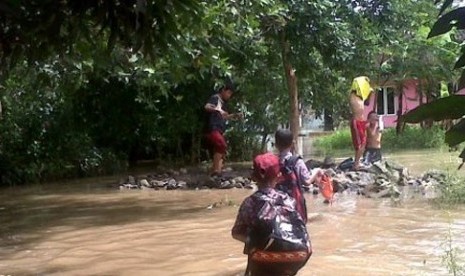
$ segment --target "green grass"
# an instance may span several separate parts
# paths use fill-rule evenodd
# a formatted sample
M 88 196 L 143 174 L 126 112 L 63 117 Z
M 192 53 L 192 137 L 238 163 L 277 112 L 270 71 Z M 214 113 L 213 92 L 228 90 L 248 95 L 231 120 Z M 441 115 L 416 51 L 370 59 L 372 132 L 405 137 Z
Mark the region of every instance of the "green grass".
M 447 233 L 445 237 L 445 241 L 443 242 L 442 247 L 444 253 L 442 257 L 442 262 L 447 268 L 450 275 L 458 276 L 459 275 L 465 275 L 465 268 L 463 262 L 462 263 L 463 257 L 463 252 L 455 245 L 455 241 L 453 239 L 453 235 L 451 227 L 451 223 Z
M 417 127 L 411 127 L 407 126 L 401 134 L 397 135 L 395 129 L 391 128 L 384 130 L 382 137 L 382 145 L 383 151 L 393 151 L 407 149 L 415 150 L 420 149 L 438 149 L 446 147 L 444 140 L 445 131 L 438 127 L 434 127 L 430 129 L 424 129 Z M 335 131 L 333 134 L 316 139 L 314 143 L 314 146 L 317 151 L 326 154 L 330 154 L 342 150 L 352 150 L 352 143 L 350 129 L 346 128 L 341 130 Z

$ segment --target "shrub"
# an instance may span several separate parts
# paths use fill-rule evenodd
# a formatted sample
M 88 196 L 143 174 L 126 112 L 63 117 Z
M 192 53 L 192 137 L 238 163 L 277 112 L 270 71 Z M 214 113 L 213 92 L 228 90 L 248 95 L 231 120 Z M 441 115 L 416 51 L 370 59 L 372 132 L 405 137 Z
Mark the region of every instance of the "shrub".
M 448 175 L 446 179 L 445 183 L 440 186 L 440 195 L 435 201 L 438 205 L 453 206 L 460 204 L 465 204 L 465 179 L 462 178 L 455 175 Z

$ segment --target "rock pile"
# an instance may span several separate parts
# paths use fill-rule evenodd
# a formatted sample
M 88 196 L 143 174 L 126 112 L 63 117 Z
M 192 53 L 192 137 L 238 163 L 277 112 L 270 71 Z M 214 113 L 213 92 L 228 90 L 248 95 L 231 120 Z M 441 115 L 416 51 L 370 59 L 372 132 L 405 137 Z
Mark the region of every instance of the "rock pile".
M 386 161 L 376 163 L 369 167 L 361 171 L 343 170 L 333 162 L 316 162 L 306 163 L 310 167 L 320 167 L 325 169 L 326 173 L 332 177 L 334 189 L 337 192 L 349 191 L 372 198 L 391 197 L 398 197 L 406 187 L 411 187 L 414 191 L 419 192 L 425 195 L 430 191 L 434 190 L 446 181 L 446 174 L 439 171 L 430 171 L 418 177 L 412 176 L 406 168 L 392 162 Z M 219 189 L 255 189 L 256 187 L 249 177 L 250 171 L 246 170 L 230 171 L 224 174 L 220 177 L 210 177 L 204 173 L 194 172 L 189 173 L 185 168 L 178 171 L 172 170 L 166 173 L 160 174 L 152 174 L 136 176 L 130 176 L 120 181 L 119 188 L 123 190 L 128 189 L 174 190 Z
M 129 175 L 126 179 L 122 179 L 119 184 L 119 189 L 139 189 L 170 190 L 174 190 L 179 189 L 183 190 L 188 189 L 230 189 L 234 188 L 243 189 L 254 189 L 255 185 L 247 175 L 247 172 L 239 171 L 232 171 L 225 173 L 220 177 L 211 177 L 202 173 L 189 173 L 185 172 L 171 171 L 172 172 L 161 174 L 151 174 L 134 177 Z
M 337 168 L 330 168 L 325 171 L 332 176 L 335 191 L 340 192 L 346 190 L 352 191 L 365 196 L 373 198 L 390 197 L 397 197 L 401 195 L 405 187 L 411 187 L 415 190 L 424 194 L 429 190 L 437 188 L 446 181 L 446 174 L 439 171 L 430 171 L 418 177 L 411 176 L 408 169 L 392 162 L 386 161 L 382 162 L 378 162 L 363 170 L 359 171 L 344 171 Z

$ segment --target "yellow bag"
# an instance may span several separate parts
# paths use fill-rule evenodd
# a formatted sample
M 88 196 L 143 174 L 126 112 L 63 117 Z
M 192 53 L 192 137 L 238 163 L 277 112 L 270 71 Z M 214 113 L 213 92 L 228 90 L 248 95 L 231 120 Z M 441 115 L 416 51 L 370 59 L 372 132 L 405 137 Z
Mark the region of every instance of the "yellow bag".
M 364 102 L 369 96 L 372 90 L 371 86 L 370 85 L 370 81 L 368 77 L 364 76 L 359 76 L 361 77 L 354 78 L 353 83 L 352 81 L 351 91 L 355 91 L 357 96 L 361 97 Z

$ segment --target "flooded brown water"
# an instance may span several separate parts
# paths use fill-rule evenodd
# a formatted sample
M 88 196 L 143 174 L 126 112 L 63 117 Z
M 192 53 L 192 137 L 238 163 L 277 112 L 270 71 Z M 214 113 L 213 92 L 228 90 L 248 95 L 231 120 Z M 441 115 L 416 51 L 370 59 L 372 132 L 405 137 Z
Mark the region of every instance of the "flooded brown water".
M 248 190 L 153 191 L 120 191 L 106 187 L 107 179 L 93 182 L 70 182 L 65 185 L 50 185 L 0 190 L 0 275 L 239 275 L 244 272 L 247 257 L 242 254 L 242 245 L 231 238 L 230 232 L 240 201 L 252 192 Z M 307 265 L 298 275 L 447 275 L 447 267 L 441 263 L 441 258 L 445 255 L 447 234 L 451 229 L 453 245 L 464 248 L 465 213 L 461 210 L 448 211 L 436 209 L 423 200 L 410 200 L 398 205 L 393 205 L 390 200 L 372 200 L 348 194 L 340 196 L 332 206 L 323 205 L 321 198 L 308 195 L 308 206 L 311 217 L 308 227 L 312 238 L 314 254 Z M 218 208 L 207 209 L 214 202 L 222 202 Z

